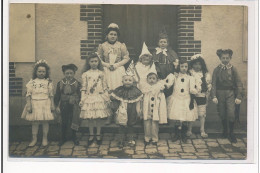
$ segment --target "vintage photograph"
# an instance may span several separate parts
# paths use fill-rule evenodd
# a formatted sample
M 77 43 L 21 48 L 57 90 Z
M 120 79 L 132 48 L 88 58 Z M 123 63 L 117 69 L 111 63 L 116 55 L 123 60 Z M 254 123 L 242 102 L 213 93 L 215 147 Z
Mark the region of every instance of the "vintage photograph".
M 247 144 L 248 118 L 247 112 L 248 70 L 248 7 L 239 5 L 173 5 L 63 4 L 25 3 L 9 3 L 9 113 L 8 150 L 10 158 L 66 158 L 107 159 L 188 160 L 246 160 L 248 156 Z

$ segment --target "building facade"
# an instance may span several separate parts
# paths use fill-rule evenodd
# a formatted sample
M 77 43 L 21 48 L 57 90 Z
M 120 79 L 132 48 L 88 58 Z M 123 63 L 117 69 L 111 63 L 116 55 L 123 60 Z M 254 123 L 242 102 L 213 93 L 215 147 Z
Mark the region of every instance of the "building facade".
M 143 41 L 148 45 L 149 49 L 153 49 L 157 44 L 158 34 L 163 26 L 167 30 L 170 40 L 170 44 L 180 57 L 190 58 L 194 54 L 201 53 L 204 55 L 206 63 L 211 74 L 216 66 L 220 63 L 215 50 L 222 48 L 231 48 L 234 52 L 231 63 L 236 66 L 246 91 L 247 87 L 247 8 L 243 6 L 200 6 L 190 5 L 166 6 L 158 5 L 154 6 L 146 5 L 99 5 L 77 4 L 10 4 L 10 41 L 9 74 L 9 115 L 10 125 L 24 125 L 29 123 L 22 121 L 20 117 L 25 104 L 26 83 L 30 80 L 35 62 L 40 59 L 45 59 L 48 63 L 51 69 L 51 78 L 55 85 L 63 76 L 61 69 L 62 64 L 74 63 L 80 68 L 75 77 L 80 80 L 83 66 L 86 58 L 90 52 L 94 51 L 98 45 L 104 41 L 104 32 L 109 23 L 113 22 L 119 25 L 121 34 L 119 41 L 125 42 L 130 53 L 130 57 L 136 60 L 140 53 Z M 209 101 L 206 125 L 220 121 L 217 115 L 216 105 Z M 241 106 L 241 120 L 246 127 L 247 107 L 247 101 L 245 96 Z

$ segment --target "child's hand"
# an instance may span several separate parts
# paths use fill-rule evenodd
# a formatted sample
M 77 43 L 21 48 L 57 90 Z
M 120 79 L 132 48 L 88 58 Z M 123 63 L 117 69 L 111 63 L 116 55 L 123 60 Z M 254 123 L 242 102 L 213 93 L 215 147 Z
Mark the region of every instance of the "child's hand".
M 58 107 L 57 106 L 56 111 L 59 115 L 60 113 L 60 108 Z
M 83 105 L 83 101 L 80 101 L 79 106 L 82 107 Z
M 241 104 L 241 100 L 239 99 L 235 99 L 235 104 Z
M 211 100 L 216 104 L 218 104 L 218 99 L 216 97 Z
M 51 105 L 51 112 L 53 113 L 55 110 L 55 106 L 53 105 Z
M 29 104 L 27 106 L 27 111 L 28 113 L 32 113 L 32 106 L 33 105 Z

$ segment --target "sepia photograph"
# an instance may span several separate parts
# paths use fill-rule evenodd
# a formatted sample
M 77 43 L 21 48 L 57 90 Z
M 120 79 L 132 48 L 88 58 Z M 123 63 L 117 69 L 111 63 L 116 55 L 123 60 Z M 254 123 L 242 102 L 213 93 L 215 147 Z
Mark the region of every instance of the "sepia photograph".
M 9 78 L 8 155 L 9 159 L 28 158 L 32 160 L 40 158 L 50 158 L 92 159 L 105 161 L 122 159 L 129 160 L 143 159 L 147 161 L 157 160 L 164 161 L 246 161 L 248 157 L 248 60 L 248 7 L 244 5 L 212 5 L 114 4 L 99 4 L 25 3 L 9 3 L 9 58 Z

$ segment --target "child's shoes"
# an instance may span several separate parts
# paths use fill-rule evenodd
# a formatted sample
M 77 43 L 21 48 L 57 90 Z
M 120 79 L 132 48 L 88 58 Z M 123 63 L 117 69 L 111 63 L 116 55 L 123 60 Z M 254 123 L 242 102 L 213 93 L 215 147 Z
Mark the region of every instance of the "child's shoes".
M 135 141 L 133 140 L 129 140 L 128 143 L 129 146 L 131 147 L 135 146 Z
M 44 146 L 44 147 L 48 145 L 48 142 L 47 137 L 44 137 L 42 141 L 42 146 Z
M 150 140 L 149 142 L 145 141 L 144 142 L 145 147 L 146 146 L 150 144 Z
M 157 146 L 157 142 L 152 141 L 152 145 L 153 145 Z
M 94 135 L 90 135 L 88 141 L 87 146 L 89 146 L 93 144 L 94 140 L 95 140 Z
M 102 144 L 102 140 L 100 136 L 101 135 L 97 135 L 96 141 L 97 139 L 97 144 L 100 145 Z
M 28 146 L 31 147 L 35 146 L 37 142 L 37 135 L 33 135 L 33 139 L 32 140 Z
M 234 134 L 232 134 L 234 133 L 230 134 L 228 138 L 231 143 L 237 143 L 237 140 Z
M 190 131 L 189 130 L 186 134 L 186 136 L 190 137 L 191 135 L 192 137 L 192 132 Z
M 181 138 L 181 129 L 180 129 L 177 127 L 175 127 L 175 133 L 172 139 L 172 142 L 175 142 Z
M 119 148 L 123 148 L 124 146 L 124 142 L 125 141 L 121 140 L 117 143 L 117 145 Z
M 207 138 L 208 136 L 208 134 L 204 132 L 201 132 L 201 137 L 203 138 Z

